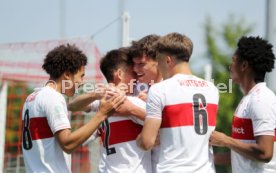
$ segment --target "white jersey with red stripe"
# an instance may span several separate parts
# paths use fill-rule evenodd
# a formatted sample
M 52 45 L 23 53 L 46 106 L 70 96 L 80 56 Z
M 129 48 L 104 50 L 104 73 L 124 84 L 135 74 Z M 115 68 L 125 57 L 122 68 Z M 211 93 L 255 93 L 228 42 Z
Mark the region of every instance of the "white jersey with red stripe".
M 136 137 L 141 133 L 143 123 L 144 122 L 133 116 L 121 116 L 113 115 L 106 119 L 99 129 L 102 140 L 104 146 L 101 146 L 101 155 L 99 169 L 99 173 L 151 173 L 151 157 L 150 152 L 145 151 L 139 148 L 136 144 Z M 136 97 L 132 97 L 128 96 L 127 99 L 134 104 L 139 107 L 145 109 L 145 102 L 140 99 Z M 99 105 L 99 101 L 94 101 L 91 106 L 93 111 L 97 111 Z
M 156 173 L 157 164 L 159 159 L 160 147 L 158 146 L 154 146 L 156 147 L 152 148 L 151 153 L 151 159 L 152 169 L 152 173 Z M 149 89 L 152 86 L 144 83 L 140 83 L 139 80 L 136 84 L 136 88 L 135 86 L 133 96 L 138 96 L 140 92 L 142 92 L 147 93 Z
M 231 157 L 232 169 L 233 173 L 249 172 L 254 173 L 276 173 L 276 145 L 275 143 L 276 139 L 275 135 L 276 121 L 276 98 L 274 94 L 271 90 L 267 88 L 265 83 L 258 83 L 253 87 L 247 95 L 243 97 L 238 106 L 236 110 L 233 118 L 232 127 L 232 137 L 247 143 L 256 143 L 255 136 L 265 135 L 269 135 L 274 136 L 274 152 L 272 160 L 268 163 L 264 163 L 250 160 L 246 158 L 232 150 L 231 153 Z
M 211 146 L 209 146 L 209 138 L 211 133 L 215 128 L 219 97 L 218 90 L 212 83 L 204 80 L 192 75 L 177 74 L 170 78 L 152 86 L 149 91 L 147 103 L 147 114 L 146 118 L 154 118 L 161 119 L 160 136 L 160 155 L 157 167 L 157 173 L 178 173 L 182 172 L 189 173 L 213 173 L 215 172 L 213 160 L 213 151 Z
M 59 172 L 66 173 L 71 173 L 71 155 L 65 153 L 61 148 L 57 140 L 55 139 L 54 134 L 59 130 L 71 128 L 70 123 L 68 117 L 67 106 L 64 97 L 59 93 L 55 90 L 51 88 L 46 86 L 37 90 L 28 96 L 24 104 L 22 115 L 23 124 L 22 133 L 22 148 L 26 171 L 28 173 L 55 173 Z

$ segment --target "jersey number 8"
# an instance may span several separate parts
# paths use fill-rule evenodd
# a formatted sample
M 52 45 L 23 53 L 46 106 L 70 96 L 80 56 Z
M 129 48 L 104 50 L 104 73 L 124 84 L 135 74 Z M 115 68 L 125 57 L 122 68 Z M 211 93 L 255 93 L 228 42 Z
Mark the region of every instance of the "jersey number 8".
M 23 124 L 24 126 L 22 131 L 22 135 L 23 141 L 22 139 L 23 147 L 25 150 L 29 150 L 31 149 L 33 145 L 32 146 L 32 141 L 29 128 L 29 110 L 27 109 L 24 114 L 24 119 Z

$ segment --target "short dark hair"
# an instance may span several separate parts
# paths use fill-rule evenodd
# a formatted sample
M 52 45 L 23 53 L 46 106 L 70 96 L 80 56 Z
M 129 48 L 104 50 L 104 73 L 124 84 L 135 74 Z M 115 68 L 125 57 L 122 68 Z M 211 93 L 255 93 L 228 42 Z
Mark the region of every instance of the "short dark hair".
M 127 67 L 131 65 L 129 61 L 128 60 L 129 52 L 129 48 L 125 47 L 124 48 L 116 49 L 110 51 L 101 59 L 100 64 L 100 68 L 103 74 L 108 82 L 113 82 L 114 80 L 114 78 L 113 73 L 119 68 L 123 67 L 123 68 Z
M 193 49 L 193 44 L 191 40 L 186 36 L 179 33 L 174 32 L 166 35 L 160 38 L 154 45 L 156 52 L 168 54 L 173 56 L 177 59 L 181 61 L 189 62 Z
M 247 61 L 254 72 L 255 81 L 256 83 L 265 81 L 264 80 L 265 74 L 267 72 L 271 72 L 274 67 L 275 56 L 273 53 L 273 45 L 271 44 L 267 41 L 263 39 L 258 36 L 256 37 L 251 37 L 253 36 L 248 37 L 242 36 L 244 37 L 241 37 L 237 44 L 237 48 L 236 53 L 238 58 L 238 62 Z
M 87 58 L 85 54 L 74 45 L 66 44 L 68 45 L 61 45 L 55 48 L 49 52 L 44 60 L 44 64 L 42 66 L 43 69 L 49 74 L 51 79 L 58 79 L 64 72 L 68 72 L 74 74 L 83 66 L 87 65 Z
M 133 41 L 130 50 L 130 58 L 139 57 L 143 56 L 143 54 L 144 54 L 150 58 L 154 60 L 156 60 L 155 56 L 156 56 L 155 52 L 153 48 L 153 44 L 160 38 L 160 36 L 153 34 L 151 34 L 144 37 L 137 41 Z

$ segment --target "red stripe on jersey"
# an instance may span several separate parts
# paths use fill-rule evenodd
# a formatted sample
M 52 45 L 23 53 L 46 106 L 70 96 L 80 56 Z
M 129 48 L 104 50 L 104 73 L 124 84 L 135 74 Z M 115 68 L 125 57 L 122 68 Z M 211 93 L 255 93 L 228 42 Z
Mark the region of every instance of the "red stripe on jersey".
M 109 145 L 111 145 L 129 141 L 136 140 L 137 137 L 140 133 L 142 129 L 142 126 L 133 122 L 134 121 L 128 120 L 122 120 L 124 121 L 110 122 L 110 132 L 109 141 Z M 100 130 L 101 134 L 102 141 L 104 141 L 104 137 L 105 135 L 102 130 Z
M 193 104 L 191 103 L 184 103 L 186 104 L 169 105 L 164 107 L 163 111 L 162 112 L 162 119 L 161 128 L 177 127 L 182 126 L 193 126 L 194 124 L 194 111 Z M 218 106 L 215 104 L 207 104 L 205 108 L 205 109 L 200 106 L 200 109 L 202 109 L 206 111 L 207 112 L 208 120 L 208 125 L 211 126 L 215 126 L 216 124 L 216 118 Z
M 247 118 L 240 118 L 236 116 L 234 116 L 232 122 L 232 137 L 236 139 L 247 140 L 255 140 L 254 133 L 253 134 L 253 129 L 252 120 Z
M 236 139 L 245 140 L 255 140 L 253 129 L 253 127 L 252 120 L 248 118 L 242 118 L 235 116 L 234 115 L 232 122 L 232 137 Z M 274 141 L 276 141 L 276 131 L 275 129 Z
M 49 138 L 53 137 L 53 134 L 48 124 L 47 118 L 45 117 L 34 117 L 36 118 L 31 118 L 30 121 L 29 129 L 30 131 L 32 140 L 37 140 L 42 139 Z

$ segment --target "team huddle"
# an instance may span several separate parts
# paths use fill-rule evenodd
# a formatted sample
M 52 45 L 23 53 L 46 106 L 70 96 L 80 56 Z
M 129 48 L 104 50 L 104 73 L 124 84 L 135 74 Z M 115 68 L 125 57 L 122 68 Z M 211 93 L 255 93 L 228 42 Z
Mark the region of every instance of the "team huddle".
M 44 87 L 37 89 L 26 98 L 22 113 L 23 126 L 22 135 L 22 146 L 25 165 L 27 173 L 71 173 L 71 154 L 80 144 L 101 137 L 100 159 L 98 171 L 103 173 L 215 173 L 215 164 L 231 164 L 233 173 L 276 173 L 276 95 L 266 86 L 264 80 L 266 72 L 270 72 L 274 67 L 275 58 L 271 44 L 259 37 L 243 37 L 238 41 L 236 50 L 233 54 L 230 69 L 230 75 L 233 81 L 239 85 L 244 95 L 237 108 L 233 117 L 231 137 L 215 130 L 219 103 L 219 90 L 210 82 L 193 75 L 188 64 L 193 51 L 193 44 L 190 38 L 180 33 L 170 33 L 163 36 L 149 35 L 132 42 L 131 46 L 112 50 L 106 53 L 99 63 L 101 71 L 109 85 L 105 85 L 95 91 L 89 92 L 76 96 L 67 103 L 62 94 L 71 97 L 75 95 L 76 86 L 82 86 L 87 58 L 83 52 L 73 45 L 62 45 L 55 48 L 47 54 L 42 67 L 49 75 L 49 80 Z M 71 131 L 68 111 L 78 111 L 95 112 L 94 116 L 84 125 L 75 131 Z M 231 148 L 231 153 L 220 154 L 214 154 L 211 146 L 226 147 Z M 72 82 L 72 87 L 64 86 L 64 80 Z

